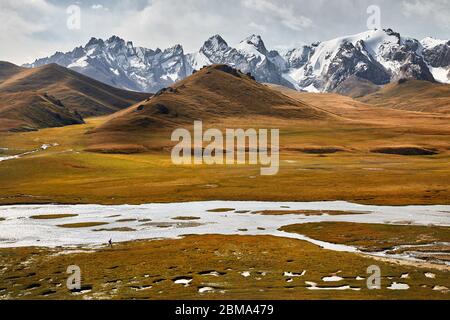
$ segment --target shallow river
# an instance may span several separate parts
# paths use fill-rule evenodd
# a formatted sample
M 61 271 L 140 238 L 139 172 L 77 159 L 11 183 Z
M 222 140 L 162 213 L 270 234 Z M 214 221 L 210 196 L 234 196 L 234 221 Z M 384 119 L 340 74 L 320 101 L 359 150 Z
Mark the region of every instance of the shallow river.
M 369 223 L 431 225 L 450 226 L 450 205 L 424 206 L 379 206 L 355 204 L 341 201 L 329 202 L 293 202 L 209 201 L 207 202 L 196 202 L 161 204 L 125 205 L 104 206 L 100 205 L 24 205 L 0 206 L 0 247 L 39 246 L 52 247 L 61 246 L 68 247 L 82 245 L 94 246 L 104 244 L 110 239 L 116 242 L 144 239 L 175 238 L 188 234 L 230 234 L 253 235 L 271 235 L 306 240 L 332 250 L 353 252 L 358 250 L 354 247 L 332 244 L 314 240 L 297 234 L 278 231 L 281 226 L 300 223 L 330 221 Z M 263 215 L 251 213 L 263 210 L 332 210 L 356 212 L 363 214 L 305 216 L 296 214 L 280 215 Z M 64 228 L 57 225 L 87 222 L 108 223 L 104 225 L 81 228 Z M 59 219 L 39 220 L 29 217 L 49 214 L 77 214 L 77 216 Z M 209 212 L 219 208 L 235 209 L 228 212 Z M 104 229 L 126 228 L 130 231 L 122 232 Z

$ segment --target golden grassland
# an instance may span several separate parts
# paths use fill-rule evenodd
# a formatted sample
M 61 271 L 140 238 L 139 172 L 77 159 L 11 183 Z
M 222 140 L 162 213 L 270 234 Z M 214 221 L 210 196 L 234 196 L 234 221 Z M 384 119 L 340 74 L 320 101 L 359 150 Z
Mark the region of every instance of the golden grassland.
M 450 287 L 449 271 L 425 267 L 398 265 L 376 260 L 366 256 L 325 250 L 304 241 L 268 236 L 238 236 L 204 235 L 200 236 L 190 236 L 177 240 L 140 241 L 119 244 L 94 250 L 79 250 L 63 252 L 58 249 L 30 248 L 1 249 L 0 258 L 0 297 L 12 299 L 449 299 L 449 294 L 436 288 Z M 66 270 L 69 265 L 78 265 L 82 270 L 82 292 L 70 292 L 66 286 L 67 275 Z M 375 264 L 381 268 L 381 290 L 368 290 L 366 284 L 368 266 Z M 387 288 L 394 282 L 409 284 L 409 290 L 391 290 Z M 337 282 L 323 282 L 322 277 L 337 275 L 343 279 Z M 328 290 L 309 290 L 305 281 L 315 282 L 319 288 L 328 288 Z M 358 290 L 329 290 L 330 287 L 347 286 Z M 193 280 L 186 286 L 174 282 L 178 279 Z M 213 291 L 200 293 L 198 289 L 208 287 Z M 428 272 L 434 273 L 434 278 L 425 277 Z
M 91 118 L 87 124 L 48 129 L 26 133 L 0 134 L 0 147 L 19 153 L 37 148 L 44 143 L 58 143 L 58 146 L 17 159 L 0 162 L 0 203 L 92 203 L 111 204 L 206 200 L 271 200 L 286 201 L 345 200 L 363 203 L 400 205 L 409 204 L 448 204 L 450 200 L 450 154 L 449 133 L 442 129 L 439 133 L 431 127 L 427 129 L 386 125 L 344 123 L 272 121 L 272 126 L 281 128 L 280 137 L 281 148 L 279 173 L 274 176 L 260 176 L 260 166 L 240 165 L 229 166 L 223 165 L 177 166 L 172 164 L 170 156 L 170 132 L 154 132 L 140 138 L 155 147 L 151 152 L 133 154 L 114 154 L 85 152 L 86 147 L 90 145 L 91 136 L 87 133 L 102 122 L 105 118 Z M 410 156 L 379 154 L 371 152 L 375 147 L 414 145 L 438 150 L 438 154 L 430 156 Z M 312 153 L 311 149 L 321 149 L 330 147 L 343 149 L 334 153 Z M 249 120 L 240 119 L 233 122 L 245 128 L 249 126 Z M 263 120 L 251 122 L 255 126 L 262 126 Z
M 0 133 L 0 156 L 18 154 L 37 149 L 43 144 L 58 144 L 50 148 L 0 163 L 0 204 L 41 203 L 70 203 L 131 204 L 207 200 L 316 201 L 323 200 L 345 200 L 359 203 L 397 205 L 422 204 L 450 204 L 450 116 L 444 113 L 415 112 L 372 106 L 335 94 L 312 94 L 271 86 L 282 93 L 272 93 L 269 89 L 246 78 L 238 81 L 227 75 L 224 81 L 210 77 L 219 72 L 213 69 L 200 72 L 189 81 L 179 83 L 174 93 L 167 93 L 109 116 L 86 119 L 86 124 L 21 133 Z M 97 249 L 29 248 L 0 249 L 0 299 L 80 299 L 84 298 L 143 299 L 450 299 L 443 287 L 450 288 L 449 269 L 425 265 L 401 265 L 358 254 L 329 251 L 304 241 L 268 236 L 242 236 L 198 235 L 175 240 L 137 241 Z M 276 176 L 260 176 L 260 166 L 240 165 L 191 165 L 175 166 L 170 159 L 170 131 L 178 126 L 187 126 L 195 119 L 204 117 L 205 128 L 280 128 L 280 170 Z M 338 224 L 288 225 L 284 230 L 308 235 L 316 239 L 379 250 L 402 244 L 416 245 L 448 240 L 448 228 Z M 69 292 L 65 285 L 67 267 L 74 264 L 81 267 L 83 280 L 82 292 Z M 360 277 L 367 277 L 367 266 L 378 264 L 383 274 L 381 290 L 368 290 Z M 60 225 L 69 228 L 86 228 L 103 224 L 90 222 Z M 127 227 L 111 229 L 100 227 L 91 232 L 133 232 Z M 409 284 L 409 290 L 388 290 L 393 282 Z M 324 282 L 321 277 L 338 275 L 344 279 L 337 282 Z M 175 282 L 179 278 L 192 280 L 187 287 Z M 315 282 L 320 290 L 309 290 L 306 281 Z M 60 215 L 42 215 L 36 219 L 58 219 Z M 329 288 L 350 285 L 350 290 L 329 290 Z M 219 208 L 210 213 L 230 212 L 231 208 Z M 428 155 L 411 155 L 422 151 L 433 151 Z M 178 217 L 178 220 L 195 220 L 195 217 Z M 165 228 L 172 225 L 148 222 Z M 381 154 L 380 149 L 398 154 Z M 424 275 L 432 270 L 434 278 Z M 206 286 L 211 292 L 200 293 Z M 326 214 L 341 214 L 335 210 Z
M 363 203 L 400 205 L 411 204 L 450 204 L 450 115 L 443 113 L 417 112 L 370 105 L 341 95 L 304 93 L 278 86 L 260 84 L 241 74 L 236 74 L 224 66 L 211 66 L 174 85 L 170 90 L 108 116 L 86 119 L 86 124 L 47 129 L 25 133 L 0 133 L 0 152 L 7 154 L 18 154 L 38 148 L 45 143 L 57 143 L 58 146 L 0 164 L 0 204 L 23 203 L 92 203 L 111 204 L 208 200 L 267 200 L 290 201 L 345 200 Z M 260 166 L 240 165 L 192 165 L 176 166 L 171 162 L 170 151 L 174 143 L 170 141 L 171 131 L 178 126 L 189 127 L 195 119 L 203 119 L 204 128 L 280 128 L 280 171 L 275 176 L 260 176 Z M 414 94 L 416 86 L 402 85 L 402 90 Z

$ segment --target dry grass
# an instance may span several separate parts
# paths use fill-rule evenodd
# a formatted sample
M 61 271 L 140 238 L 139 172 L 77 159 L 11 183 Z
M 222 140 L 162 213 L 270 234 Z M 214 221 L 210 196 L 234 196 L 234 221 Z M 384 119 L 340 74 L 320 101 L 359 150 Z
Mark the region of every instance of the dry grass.
M 127 227 L 116 227 L 118 228 L 113 228 L 95 229 L 92 231 L 97 232 L 131 232 L 136 231 L 135 229 Z
M 215 209 L 207 210 L 208 212 L 219 213 L 234 211 L 236 209 L 230 208 L 219 208 Z
M 77 214 L 50 214 L 46 215 L 38 215 L 30 216 L 31 219 L 42 220 L 60 219 L 65 218 L 74 217 L 79 215 Z
M 82 117 L 89 117 L 110 114 L 127 107 L 132 104 L 147 98 L 149 94 L 126 91 L 112 87 L 63 67 L 53 64 L 35 68 L 21 68 L 11 64 L 1 63 L 0 67 L 2 73 L 0 77 L 0 131 L 12 130 L 17 131 L 27 131 L 41 128 L 62 126 L 72 124 L 83 123 Z
M 202 120 L 206 126 L 215 126 L 222 120 L 229 124 L 229 119 L 236 119 L 262 117 L 267 119 L 274 118 L 281 120 L 291 119 L 302 120 L 324 120 L 336 117 L 315 107 L 291 98 L 253 80 L 248 76 L 218 64 L 204 68 L 191 76 L 175 84 L 168 90 L 119 112 L 112 115 L 102 124 L 90 132 L 91 136 L 89 150 L 101 152 L 120 153 L 134 150 L 142 152 L 142 148 L 149 150 L 157 148 L 158 144 L 143 143 L 143 139 L 156 130 L 171 130 L 177 127 L 184 127 L 192 125 L 195 120 Z
M 70 229 L 77 228 L 85 228 L 99 226 L 108 224 L 109 223 L 101 222 L 81 222 L 79 223 L 74 223 L 58 225 L 56 226 L 63 228 L 72 228 Z
M 450 113 L 450 85 L 417 80 L 410 80 L 400 83 L 392 83 L 384 87 L 380 90 L 371 94 L 360 98 L 361 101 L 383 107 L 389 107 L 404 110 L 423 112 L 430 112 L 441 113 L 449 115 Z
M 285 96 L 245 78 L 237 79 L 250 89 L 258 91 L 257 97 L 268 100 L 260 115 L 256 115 L 256 102 L 243 114 L 236 116 L 243 107 L 237 100 L 228 107 L 224 97 L 219 95 L 221 82 L 235 83 L 236 77 L 225 73 L 223 77 L 213 77 L 210 82 L 202 79 L 223 71 L 213 69 L 209 75 L 199 73 L 176 86 L 179 91 L 166 93 L 146 102 L 144 109 L 136 113 L 132 108 L 121 111 L 112 116 L 88 119 L 86 124 L 26 133 L 0 134 L 1 148 L 9 147 L 8 153 L 18 153 L 38 148 L 41 144 L 57 142 L 59 146 L 18 159 L 0 163 L 0 203 L 94 203 L 111 204 L 208 200 L 263 200 L 284 201 L 345 200 L 363 203 L 400 205 L 407 204 L 448 204 L 450 197 L 448 182 L 450 178 L 450 118 L 445 115 L 411 112 L 367 105 L 347 97 L 331 94 L 313 94 L 278 88 Z M 192 165 L 176 166 L 171 162 L 170 151 L 175 142 L 169 141 L 173 125 L 190 128 L 193 124 L 185 125 L 177 121 L 181 118 L 190 121 L 195 114 L 182 118 L 180 109 L 169 128 L 151 127 L 129 131 L 127 125 L 117 132 L 105 128 L 141 113 L 160 121 L 167 119 L 167 114 L 152 115 L 156 103 L 163 99 L 180 102 L 185 95 L 195 102 L 188 107 L 200 114 L 206 112 L 204 128 L 280 128 L 280 170 L 276 176 L 260 176 L 260 166 L 240 165 Z M 421 150 L 435 150 L 437 154 L 416 156 L 372 153 L 376 149 L 397 148 L 401 146 L 412 146 Z M 293 104 L 297 107 L 278 117 L 279 110 L 272 105 L 274 101 Z M 200 102 L 211 98 L 220 105 L 209 115 L 210 106 Z M 236 92 L 247 97 L 245 90 L 239 93 L 239 87 L 230 87 L 227 97 Z M 104 153 L 85 152 L 93 146 L 99 147 Z M 201 90 L 209 90 L 205 97 L 194 95 Z M 314 118 L 316 112 L 328 115 L 323 119 Z M 146 151 L 142 153 L 116 154 L 121 150 L 125 152 Z M 300 117 L 306 112 L 311 116 L 307 120 Z
M 316 223 L 299 224 L 287 226 L 282 228 L 283 231 L 302 234 L 315 239 L 333 243 L 356 246 L 362 250 L 367 251 L 383 251 L 399 245 L 417 245 L 432 244 L 436 242 L 450 242 L 450 227 L 394 225 L 376 224 L 365 224 L 341 222 L 322 222 Z
M 207 235 L 203 236 L 191 236 L 178 240 L 144 241 L 117 244 L 110 248 L 91 250 L 85 253 L 57 254 L 62 249 L 24 248 L 0 249 L 0 264 L 4 267 L 0 274 L 0 296 L 4 298 L 25 299 L 192 299 L 428 299 L 449 299 L 449 294 L 433 290 L 436 285 L 450 287 L 449 272 L 411 266 L 403 266 L 380 261 L 354 254 L 329 251 L 303 241 L 266 236 L 236 236 Z M 81 268 L 84 293 L 75 295 L 65 287 L 67 266 L 76 264 Z M 356 280 L 356 276 L 367 277 L 367 266 L 378 264 L 382 272 L 382 290 L 368 290 L 365 280 Z M 321 287 L 332 287 L 348 285 L 361 291 L 320 291 L 308 290 L 305 281 L 314 281 Z M 394 282 L 407 283 L 411 289 L 398 291 L 387 289 Z M 344 279 L 338 282 L 323 282 L 322 277 L 337 274 Z M 193 281 L 186 287 L 173 282 L 180 278 L 189 278 Z M 212 287 L 214 292 L 198 293 L 201 287 Z M 285 276 L 285 272 L 300 275 L 305 269 L 305 275 L 296 277 Z M 434 280 L 425 276 L 428 271 L 435 274 Z M 408 279 L 400 278 L 405 272 L 409 275 Z M 243 272 L 250 272 L 248 277 L 242 276 Z
M 450 133 L 431 133 L 432 127 L 426 129 L 354 124 L 326 124 L 320 125 L 304 123 L 295 127 L 282 127 L 293 125 L 287 121 L 281 127 L 280 138 L 281 148 L 279 173 L 274 176 L 260 176 L 260 166 L 240 165 L 229 166 L 221 165 L 177 166 L 172 164 L 169 151 L 162 150 L 170 137 L 170 132 L 157 132 L 147 137 L 141 137 L 143 142 L 152 145 L 160 143 L 162 149 L 140 154 L 99 154 L 84 151 L 90 137 L 84 133 L 103 122 L 105 118 L 96 118 L 83 125 L 41 130 L 36 132 L 1 135 L 1 146 L 10 148 L 9 152 L 19 153 L 37 148 L 42 144 L 57 142 L 59 146 L 18 159 L 0 163 L 0 203 L 97 203 L 110 204 L 206 200 L 272 200 L 285 201 L 346 200 L 364 203 L 383 204 L 448 204 L 450 197 L 448 182 L 450 178 Z M 392 145 L 416 145 L 439 150 L 439 154 L 431 156 L 405 156 L 370 153 L 376 146 L 385 147 L 388 143 Z M 306 154 L 302 152 L 287 150 L 312 146 L 319 147 L 328 145 L 339 146 L 347 151 L 324 155 Z

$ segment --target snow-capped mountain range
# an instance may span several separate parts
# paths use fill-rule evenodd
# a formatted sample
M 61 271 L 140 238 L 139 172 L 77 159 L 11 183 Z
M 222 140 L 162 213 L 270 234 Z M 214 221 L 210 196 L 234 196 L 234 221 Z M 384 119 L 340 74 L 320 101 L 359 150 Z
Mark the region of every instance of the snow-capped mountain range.
M 301 90 L 313 92 L 329 92 L 335 90 L 343 81 L 352 76 L 368 80 L 377 85 L 382 85 L 401 78 L 409 78 L 450 83 L 450 41 L 426 38 L 421 41 L 411 38 L 404 37 L 390 29 L 384 30 L 372 30 L 350 36 L 342 37 L 293 49 L 282 54 L 275 50 L 268 50 L 260 36 L 253 35 L 243 40 L 237 46 L 231 47 L 219 34 L 209 38 L 196 53 L 185 53 L 181 44 L 164 50 L 135 47 L 132 43 L 115 36 L 105 40 L 92 38 L 84 47 L 80 46 L 67 53 L 58 52 L 50 57 L 39 59 L 24 67 L 36 67 L 51 63 L 56 63 L 113 86 L 135 91 L 154 92 L 188 76 L 194 71 L 211 64 L 227 64 L 246 73 L 251 73 L 258 81 L 278 84 Z

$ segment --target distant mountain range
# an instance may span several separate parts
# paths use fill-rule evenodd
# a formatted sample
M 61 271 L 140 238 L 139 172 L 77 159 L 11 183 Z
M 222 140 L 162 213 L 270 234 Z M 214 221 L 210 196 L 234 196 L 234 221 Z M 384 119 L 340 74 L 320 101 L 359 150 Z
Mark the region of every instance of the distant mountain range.
M 204 66 L 214 64 L 226 64 L 252 75 L 257 81 L 282 85 L 299 90 L 314 92 L 332 92 L 349 91 L 349 84 L 382 85 L 402 78 L 450 83 L 450 41 L 426 38 L 421 41 L 411 38 L 404 37 L 390 29 L 384 30 L 372 30 L 354 35 L 337 38 L 329 41 L 319 42 L 297 48 L 281 53 L 275 50 L 268 50 L 260 36 L 253 35 L 240 42 L 236 47 L 231 47 L 219 34 L 209 38 L 197 52 L 186 54 L 180 44 L 164 50 L 135 47 L 132 43 L 115 36 L 105 40 L 92 38 L 84 47 L 80 46 L 67 53 L 58 52 L 50 57 L 39 59 L 24 67 L 36 67 L 53 63 L 69 68 L 107 84 L 123 89 L 147 92 L 155 92 L 187 77 Z

